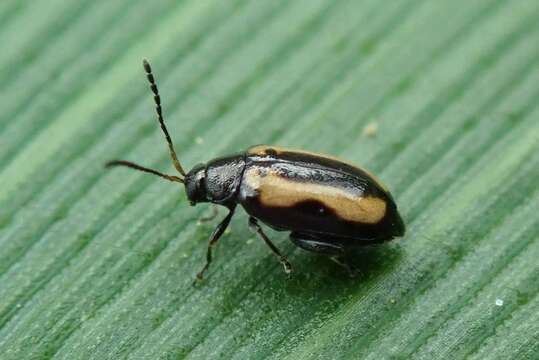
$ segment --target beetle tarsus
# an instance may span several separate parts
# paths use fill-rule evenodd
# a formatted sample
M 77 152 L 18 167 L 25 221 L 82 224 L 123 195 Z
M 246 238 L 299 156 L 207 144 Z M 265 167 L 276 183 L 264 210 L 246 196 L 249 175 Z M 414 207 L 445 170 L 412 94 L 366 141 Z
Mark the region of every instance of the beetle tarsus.
M 196 286 L 201 283 L 205 279 L 199 274 L 198 273 L 192 283 L 192 286 Z
M 280 260 L 283 266 L 285 274 L 291 274 L 293 270 L 291 265 L 287 260 L 286 258 L 281 258 Z
M 286 274 L 290 274 L 293 270 L 293 269 L 290 263 L 287 259 L 265 234 L 255 218 L 253 217 L 249 217 L 249 227 L 253 233 L 257 234 L 261 238 L 262 238 L 271 250 L 273 254 L 277 257 L 279 261 L 283 266 L 284 270 Z
M 337 256 L 333 256 L 329 258 L 341 267 L 347 272 L 350 277 L 351 278 L 355 278 L 359 276 L 360 275 L 360 271 L 352 265 L 345 259 L 343 257 Z
M 196 276 L 195 283 L 203 280 L 205 271 L 207 271 L 212 260 L 212 249 L 217 243 L 220 238 L 228 226 L 232 217 L 234 213 L 235 208 L 233 207 L 225 218 L 218 225 L 213 232 L 208 243 L 206 258 L 206 262 L 203 268 L 198 272 Z

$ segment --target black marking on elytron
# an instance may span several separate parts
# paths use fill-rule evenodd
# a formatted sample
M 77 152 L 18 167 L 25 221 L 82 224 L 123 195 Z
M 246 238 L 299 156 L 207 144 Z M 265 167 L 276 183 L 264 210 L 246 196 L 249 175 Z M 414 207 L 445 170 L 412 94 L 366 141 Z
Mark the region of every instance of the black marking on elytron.
M 268 156 L 273 156 L 273 157 L 277 156 L 278 152 L 274 149 L 270 147 L 266 149 L 265 152 Z
M 378 224 L 370 224 L 347 221 L 335 215 L 334 211 L 326 207 L 323 216 L 316 211 L 320 206 L 314 202 L 306 201 L 290 207 L 269 207 L 260 203 L 258 198 L 252 197 L 240 203 L 248 213 L 259 219 L 269 226 L 278 231 L 293 231 L 314 236 L 321 241 L 325 239 L 329 242 L 338 242 L 348 248 L 385 242 L 391 240 L 399 231 L 399 223 L 391 224 L 393 214 L 388 212 Z
M 114 160 L 107 163 L 107 167 L 124 166 L 156 175 L 169 181 L 184 184 L 187 197 L 192 205 L 203 202 L 210 202 L 228 208 L 229 212 L 212 233 L 208 244 L 205 265 L 196 277 L 202 278 L 212 259 L 212 250 L 229 224 L 237 205 L 242 205 L 249 216 L 250 228 L 266 243 L 288 272 L 292 269 L 287 260 L 264 233 L 258 221 L 279 230 L 291 231 L 291 240 L 301 248 L 329 255 L 345 255 L 350 247 L 386 241 L 404 234 L 404 225 L 391 195 L 377 179 L 366 171 L 337 159 L 325 155 L 263 145 L 251 148 L 241 153 L 215 159 L 203 164 L 198 164 L 186 173 L 180 163 L 164 121 L 160 95 L 150 64 L 144 60 L 143 65 L 153 95 L 158 122 L 165 137 L 173 164 L 181 176 L 170 175 L 124 160 Z M 345 201 L 354 201 L 355 197 L 377 201 L 358 205 L 359 209 Z M 260 179 L 273 175 L 275 179 L 270 178 L 260 187 Z M 378 201 L 384 203 L 384 213 L 380 212 Z M 262 195 L 267 203 L 261 202 Z
M 330 216 L 336 216 L 333 210 L 325 206 L 322 202 L 314 200 L 308 200 L 297 203 L 294 207 L 297 211 L 301 211 L 314 217 L 321 217 L 319 218 Z

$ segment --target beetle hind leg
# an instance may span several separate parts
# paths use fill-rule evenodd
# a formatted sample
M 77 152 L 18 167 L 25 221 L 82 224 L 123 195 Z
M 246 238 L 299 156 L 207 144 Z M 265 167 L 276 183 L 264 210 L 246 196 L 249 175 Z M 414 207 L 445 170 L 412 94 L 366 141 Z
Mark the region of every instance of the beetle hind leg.
M 297 246 L 305 250 L 322 254 L 333 256 L 340 256 L 344 254 L 345 250 L 344 246 L 338 243 L 332 242 L 324 239 L 321 235 L 298 232 L 291 232 L 290 237 L 291 241 Z
M 249 217 L 249 227 L 251 231 L 259 236 L 268 246 L 271 250 L 274 255 L 278 258 L 280 262 L 283 266 L 285 273 L 290 274 L 292 271 L 292 267 L 287 259 L 265 234 L 262 229 L 255 217 Z
M 297 246 L 305 250 L 321 254 L 330 256 L 330 259 L 345 270 L 351 278 L 355 277 L 359 275 L 359 271 L 345 259 L 345 248 L 342 244 L 335 240 L 331 241 L 327 240 L 326 236 L 318 234 L 305 233 L 299 232 L 291 232 L 290 237 L 291 241 Z

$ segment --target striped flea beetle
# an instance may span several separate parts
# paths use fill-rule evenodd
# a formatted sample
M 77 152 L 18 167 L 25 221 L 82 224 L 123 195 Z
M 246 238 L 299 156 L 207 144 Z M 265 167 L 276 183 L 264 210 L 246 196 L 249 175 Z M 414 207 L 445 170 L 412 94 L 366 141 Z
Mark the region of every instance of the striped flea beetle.
M 264 241 L 279 260 L 288 274 L 293 269 L 286 258 L 265 234 L 259 221 L 278 231 L 289 231 L 291 241 L 300 248 L 329 256 L 353 275 L 354 271 L 344 259 L 351 249 L 358 246 L 380 243 L 404 235 L 405 227 L 396 205 L 387 188 L 367 171 L 330 156 L 273 146 L 261 145 L 252 147 L 244 152 L 214 159 L 204 164 L 197 164 L 190 172 L 185 172 L 178 159 L 163 118 L 159 92 L 149 63 L 144 59 L 143 65 L 154 96 L 158 121 L 165 136 L 173 164 L 181 176 L 168 175 L 125 160 L 114 160 L 107 163 L 106 167 L 123 166 L 159 176 L 170 181 L 184 184 L 187 197 L 192 206 L 201 203 L 211 203 L 223 206 L 228 209 L 228 213 L 215 229 L 209 239 L 206 262 L 195 278 L 201 281 L 212 260 L 212 250 L 228 226 L 237 206 L 241 205 L 249 216 L 249 228 Z

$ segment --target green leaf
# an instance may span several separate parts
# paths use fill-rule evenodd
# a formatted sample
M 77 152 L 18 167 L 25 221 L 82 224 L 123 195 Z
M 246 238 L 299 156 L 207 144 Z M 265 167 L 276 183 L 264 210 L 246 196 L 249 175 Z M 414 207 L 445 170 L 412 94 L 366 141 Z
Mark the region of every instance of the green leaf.
M 187 0 L 84 2 L 56 0 L 21 1 L 7 0 L 0 3 L 0 148 L 0 358 L 110 359 L 207 358 L 346 359 L 418 358 L 525 359 L 539 358 L 539 52 L 539 3 L 534 0 L 376 1 L 287 0 L 263 1 L 209 1 Z M 266 247 L 248 231 L 245 214 L 240 210 L 219 245 L 205 284 L 193 288 L 192 280 L 205 259 L 206 241 L 216 223 L 198 223 L 197 219 L 212 212 L 209 206 L 188 207 L 183 189 L 150 176 L 125 170 L 105 171 L 102 166 L 108 159 L 123 158 L 172 173 L 165 142 L 155 122 L 152 101 L 140 63 L 144 56 L 151 61 L 161 91 L 165 117 L 181 159 L 187 167 L 261 142 L 332 154 L 369 168 L 389 186 L 408 227 L 406 237 L 391 243 L 359 250 L 354 261 L 363 273 L 358 279 L 348 279 L 334 263 L 294 247 L 285 234 L 268 230 L 269 235 L 288 256 L 296 270 L 289 279 Z

